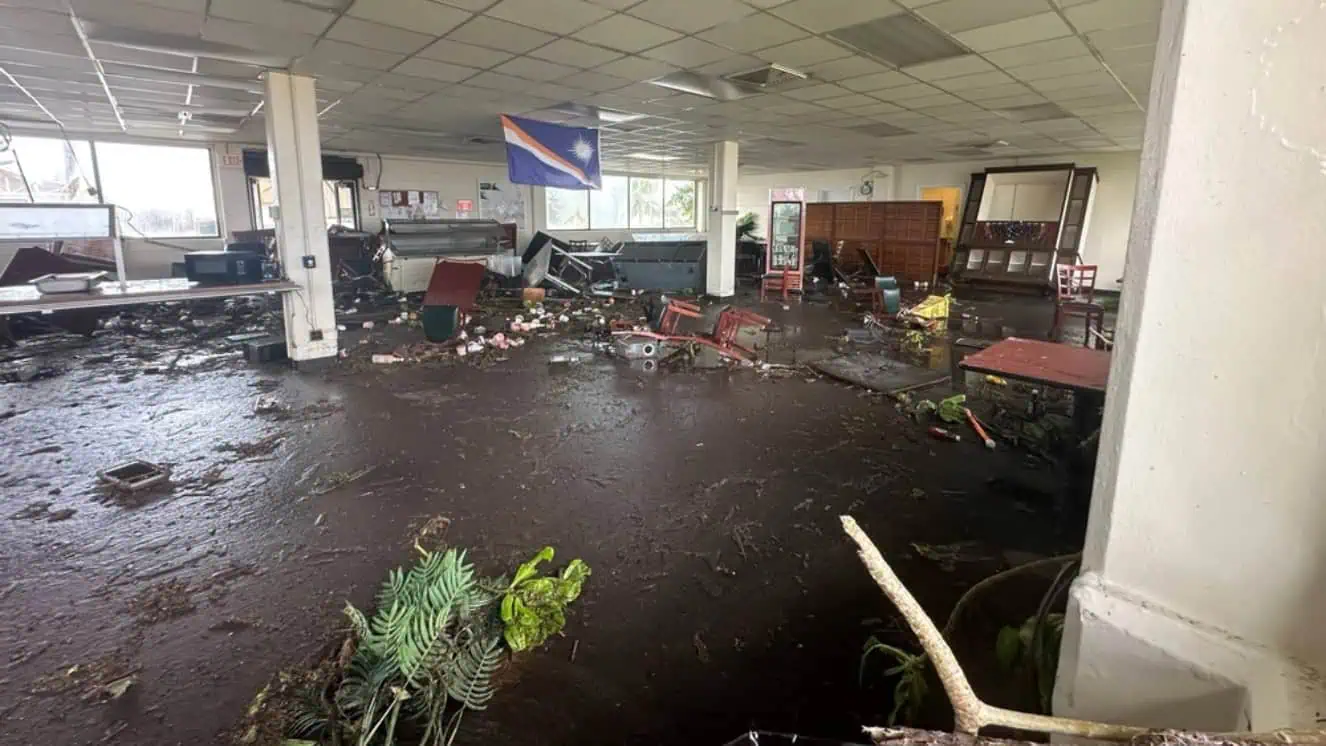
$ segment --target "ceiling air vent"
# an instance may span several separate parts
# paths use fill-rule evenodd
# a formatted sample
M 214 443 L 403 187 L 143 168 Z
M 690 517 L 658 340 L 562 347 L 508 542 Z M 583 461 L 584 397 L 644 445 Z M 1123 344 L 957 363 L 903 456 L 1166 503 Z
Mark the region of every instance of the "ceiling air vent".
M 1072 118 L 1072 115 L 1056 104 L 1050 103 L 1044 103 L 1010 108 L 999 110 L 1000 113 L 1016 121 L 1023 122 L 1036 122 Z
M 886 123 L 874 123 L 866 125 L 861 125 L 847 128 L 848 130 L 873 137 L 890 137 L 902 135 L 913 134 L 911 131 Z
M 766 89 L 775 88 L 793 82 L 805 80 L 809 77 L 805 73 L 777 64 L 769 64 L 749 71 L 724 76 L 727 80 L 741 84 Z
M 847 45 L 865 54 L 892 65 L 902 67 L 967 55 L 967 51 L 937 29 L 910 15 L 898 14 L 830 31 L 825 34 L 829 38 Z
M 505 141 L 496 138 L 481 136 L 467 136 L 464 140 L 465 143 L 471 145 L 482 145 L 484 146 L 500 144 Z

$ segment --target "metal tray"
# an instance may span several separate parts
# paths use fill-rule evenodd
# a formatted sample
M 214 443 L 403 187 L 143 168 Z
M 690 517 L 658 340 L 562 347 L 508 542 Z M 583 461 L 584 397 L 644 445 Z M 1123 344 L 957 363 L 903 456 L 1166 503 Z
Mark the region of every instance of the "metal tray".
M 108 276 L 108 272 L 102 271 L 92 272 L 48 274 L 30 280 L 30 284 L 34 285 L 41 294 L 54 294 L 84 292 L 88 292 Z

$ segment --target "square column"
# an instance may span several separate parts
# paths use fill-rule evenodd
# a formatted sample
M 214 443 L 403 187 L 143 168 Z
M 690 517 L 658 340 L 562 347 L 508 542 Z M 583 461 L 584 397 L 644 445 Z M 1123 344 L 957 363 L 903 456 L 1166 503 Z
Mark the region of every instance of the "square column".
M 331 270 L 322 192 L 322 169 L 314 78 L 269 70 L 264 77 L 268 156 L 275 200 L 279 210 L 276 225 L 279 257 L 283 273 L 301 289 L 282 295 L 288 356 L 293 362 L 336 357 L 338 352 Z
M 1326 640 L 1321 621 L 1326 618 L 1326 351 L 1326 284 L 1321 237 L 1326 234 L 1326 100 L 1321 84 L 1326 63 L 1326 1 L 1314 0 L 1166 0 L 1161 24 L 1150 103 L 1081 574 L 1071 591 L 1054 697 L 1055 714 L 1151 727 L 1267 731 L 1279 728 L 1320 728 L 1317 715 L 1326 710 Z
M 709 203 L 708 244 L 706 256 L 706 295 L 724 298 L 735 295 L 737 245 L 736 241 L 738 158 L 738 143 L 733 140 L 714 143 L 709 179 Z

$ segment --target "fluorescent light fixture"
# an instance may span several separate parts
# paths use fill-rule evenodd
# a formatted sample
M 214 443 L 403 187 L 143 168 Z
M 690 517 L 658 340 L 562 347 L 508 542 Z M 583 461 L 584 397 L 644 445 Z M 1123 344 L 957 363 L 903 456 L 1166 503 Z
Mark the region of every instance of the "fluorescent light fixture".
M 666 162 L 678 160 L 678 157 L 674 156 L 640 152 L 629 154 L 625 157 L 634 159 L 658 162 Z
M 647 115 L 606 109 L 598 109 L 598 120 L 611 124 L 619 124 L 639 120 L 647 117 Z
M 650 84 L 675 91 L 717 100 L 730 101 L 748 97 L 760 93 L 760 89 L 725 79 L 687 71 L 682 71 L 649 81 Z

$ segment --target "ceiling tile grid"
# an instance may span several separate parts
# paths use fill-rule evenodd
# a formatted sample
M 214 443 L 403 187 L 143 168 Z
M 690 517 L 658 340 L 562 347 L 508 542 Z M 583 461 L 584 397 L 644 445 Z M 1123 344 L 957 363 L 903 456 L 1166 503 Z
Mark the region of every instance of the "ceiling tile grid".
M 261 131 L 262 69 L 284 67 L 318 77 L 326 135 L 342 146 L 371 150 L 401 128 L 431 135 L 390 140 L 462 155 L 471 136 L 496 132 L 496 113 L 538 113 L 567 122 L 578 116 L 556 108 L 569 103 L 612 108 L 643 117 L 628 123 L 602 125 L 607 163 L 628 152 L 659 151 L 687 167 L 704 168 L 709 142 L 733 137 L 747 146 L 742 162 L 770 168 L 793 163 L 855 166 L 863 157 L 954 159 L 950 150 L 989 146 L 992 154 L 1112 150 L 1140 143 L 1162 0 L 440 0 L 71 0 L 126 120 L 157 137 L 177 126 L 181 111 L 205 127 L 188 135 L 223 139 Z M 11 124 L 42 126 L 45 116 L 34 96 L 73 131 L 98 132 L 121 127 L 67 12 L 26 0 L 0 2 L 0 62 L 29 93 L 7 84 L 0 91 Z M 724 101 L 664 89 L 647 82 L 682 71 L 713 77 L 745 73 L 772 62 L 809 76 L 746 98 Z M 474 154 L 495 152 L 488 143 L 475 146 Z M 1054 117 L 1039 111 L 1054 104 Z M 148 45 L 134 36 L 153 35 Z

